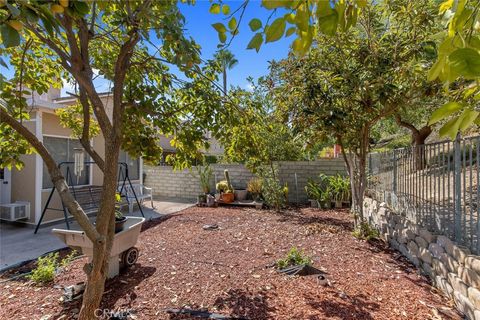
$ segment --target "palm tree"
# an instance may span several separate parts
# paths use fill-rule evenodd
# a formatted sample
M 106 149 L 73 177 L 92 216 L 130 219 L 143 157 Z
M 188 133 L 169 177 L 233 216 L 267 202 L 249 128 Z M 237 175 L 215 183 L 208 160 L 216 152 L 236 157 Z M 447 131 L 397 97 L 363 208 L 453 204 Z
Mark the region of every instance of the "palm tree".
M 224 93 L 226 96 L 227 92 L 227 70 L 229 70 L 236 66 L 238 63 L 238 61 L 233 54 L 233 53 L 228 50 L 220 50 L 220 51 L 216 53 L 214 57 L 220 64 L 222 68 L 223 76 L 223 87 Z

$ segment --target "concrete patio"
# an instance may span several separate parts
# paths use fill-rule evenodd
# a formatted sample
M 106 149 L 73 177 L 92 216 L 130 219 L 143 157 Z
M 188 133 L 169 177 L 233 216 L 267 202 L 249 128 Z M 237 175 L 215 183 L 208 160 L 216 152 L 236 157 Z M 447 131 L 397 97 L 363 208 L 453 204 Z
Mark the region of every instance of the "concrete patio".
M 66 228 L 64 220 L 63 221 L 40 228 L 37 234 L 34 234 L 34 226 L 17 223 L 16 224 L 1 222 L 0 223 L 0 272 L 22 263 L 36 258 L 46 253 L 60 249 L 65 248 L 65 244 L 50 232 L 54 228 Z M 147 220 L 152 219 L 177 212 L 185 209 L 193 205 L 194 203 L 179 199 L 169 199 L 162 201 L 154 201 L 154 210 L 149 205 L 143 206 L 143 211 Z M 133 214 L 125 214 L 133 216 L 141 216 L 140 212 L 136 206 Z M 73 222 L 70 227 L 75 228 L 75 222 Z

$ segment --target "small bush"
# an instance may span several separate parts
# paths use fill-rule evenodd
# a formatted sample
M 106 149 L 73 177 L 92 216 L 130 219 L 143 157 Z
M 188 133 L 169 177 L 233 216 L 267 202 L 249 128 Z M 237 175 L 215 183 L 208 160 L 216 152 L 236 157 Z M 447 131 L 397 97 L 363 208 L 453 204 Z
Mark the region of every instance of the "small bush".
M 53 281 L 58 264 L 58 260 L 59 256 L 57 251 L 56 253 L 51 253 L 43 257 L 39 257 L 37 260 L 37 268 L 33 269 L 31 274 L 27 277 L 32 280 L 37 284 L 44 284 Z
M 361 222 L 358 228 L 352 232 L 352 234 L 355 238 L 367 240 L 367 241 L 380 238 L 379 237 L 379 231 L 366 222 Z
M 253 196 L 254 200 L 255 200 L 261 196 L 262 192 L 262 188 L 263 182 L 261 178 L 251 178 L 247 185 L 247 191 L 250 192 Z
M 33 281 L 37 284 L 45 284 L 50 282 L 54 280 L 55 275 L 57 268 L 64 268 L 74 260 L 77 255 L 77 251 L 73 250 L 73 251 L 60 261 L 58 252 L 53 253 L 49 253 L 48 255 L 41 257 L 37 258 L 37 264 L 36 268 L 32 270 L 31 274 L 26 277 Z
M 262 194 L 266 204 L 268 207 L 273 208 L 278 211 L 285 207 L 286 203 L 284 186 L 282 186 L 278 178 L 278 169 L 276 166 L 272 167 L 265 167 L 260 168 L 259 172 L 263 182 L 262 185 Z
M 311 265 L 312 263 L 312 259 L 301 251 L 296 248 L 297 247 L 292 247 L 284 259 L 278 260 L 276 264 L 277 268 L 282 269 L 292 266 L 300 265 L 304 264 L 307 265 Z

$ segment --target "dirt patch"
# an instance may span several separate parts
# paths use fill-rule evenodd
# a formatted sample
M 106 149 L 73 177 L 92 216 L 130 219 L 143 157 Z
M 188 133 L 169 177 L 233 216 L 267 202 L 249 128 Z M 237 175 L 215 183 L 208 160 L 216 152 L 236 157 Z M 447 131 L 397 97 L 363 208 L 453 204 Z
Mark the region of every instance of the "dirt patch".
M 451 303 L 430 286 L 427 280 L 416 272 L 415 268 L 398 254 L 386 248 L 383 242 L 367 242 L 358 240 L 351 235 L 352 219 L 347 211 L 304 209 L 289 210 L 281 214 L 253 209 L 207 208 L 191 208 L 167 218 L 146 223 L 138 244 L 140 255 L 138 263 L 118 277 L 107 282 L 102 308 L 135 313 L 137 319 L 175 319 L 165 309 L 188 307 L 230 316 L 254 319 L 462 319 L 451 309 Z M 65 304 L 60 301 L 62 287 L 85 280 L 82 270 L 85 259 L 76 260 L 48 286 L 39 288 L 24 280 L 0 283 L 0 319 L 38 319 L 43 315 L 51 315 L 51 319 L 72 319 L 78 312 L 79 302 Z M 273 262 L 283 257 L 293 245 L 313 258 L 313 265 L 323 271 L 330 282 L 330 286 L 320 285 L 318 277 L 291 277 L 277 273 L 271 266 Z M 203 230 L 205 224 L 217 224 L 219 228 L 214 230 Z

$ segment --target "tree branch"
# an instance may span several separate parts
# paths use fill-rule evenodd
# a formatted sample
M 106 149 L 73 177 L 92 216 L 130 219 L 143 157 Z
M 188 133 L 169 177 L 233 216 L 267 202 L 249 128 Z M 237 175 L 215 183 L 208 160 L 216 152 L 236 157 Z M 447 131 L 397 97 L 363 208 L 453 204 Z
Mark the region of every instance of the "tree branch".
M 80 87 L 80 95 L 79 99 L 82 106 L 83 114 L 83 124 L 82 135 L 79 140 L 84 148 L 87 152 L 92 158 L 98 166 L 102 172 L 104 172 L 105 166 L 105 162 L 98 153 L 94 150 L 90 144 L 90 107 L 87 96 L 84 90 Z

